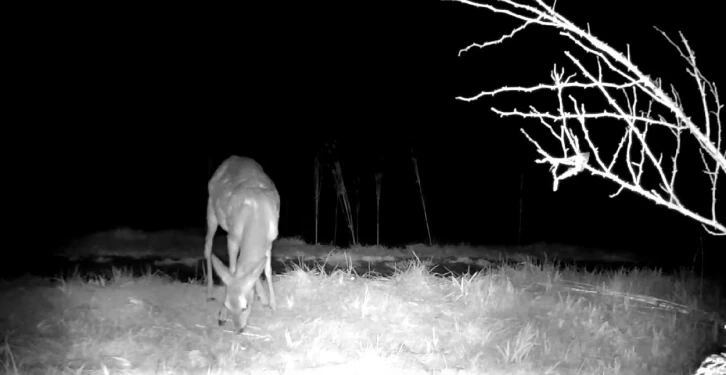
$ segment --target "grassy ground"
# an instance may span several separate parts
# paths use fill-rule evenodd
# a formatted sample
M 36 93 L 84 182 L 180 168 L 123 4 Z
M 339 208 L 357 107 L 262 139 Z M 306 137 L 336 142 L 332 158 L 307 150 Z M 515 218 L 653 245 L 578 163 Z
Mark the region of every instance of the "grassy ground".
M 457 277 L 430 274 L 431 264 L 415 259 L 392 264 L 398 269 L 392 276 L 357 275 L 349 269 L 327 273 L 298 267 L 274 278 L 278 309 L 275 313 L 255 302 L 245 333 L 238 335 L 216 325 L 223 289 L 217 287 L 217 302 L 206 302 L 203 281 L 184 283 L 156 273 L 134 278 L 128 271 L 114 269 L 112 277 L 77 275 L 52 281 L 29 277 L 0 284 L 0 330 L 4 337 L 0 367 L 10 373 L 53 373 L 163 374 L 284 373 L 425 374 L 430 373 L 499 374 L 689 374 L 697 366 L 706 350 L 720 344 L 722 321 L 710 313 L 724 308 L 723 291 L 686 272 L 671 275 L 645 270 L 594 272 L 530 262 L 500 266 Z

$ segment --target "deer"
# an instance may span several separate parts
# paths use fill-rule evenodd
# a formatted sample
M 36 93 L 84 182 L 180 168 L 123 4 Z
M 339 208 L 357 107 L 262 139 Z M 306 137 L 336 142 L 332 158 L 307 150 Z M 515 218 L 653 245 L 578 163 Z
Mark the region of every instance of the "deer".
M 280 209 L 280 196 L 273 182 L 265 173 L 261 165 L 252 159 L 235 155 L 230 157 L 221 163 L 208 183 L 207 228 L 204 251 L 206 261 L 207 301 L 213 301 L 213 281 L 212 266 L 225 286 L 225 295 L 224 308 L 219 311 L 219 326 L 224 325 L 223 314 L 230 315 L 237 333 L 241 333 L 246 326 L 256 292 L 263 304 L 269 306 L 274 313 L 276 309 L 274 290 L 272 284 L 271 253 L 272 243 L 277 238 Z M 212 253 L 213 238 L 219 226 L 227 232 L 227 243 L 229 258 L 229 268 Z M 265 295 L 260 279 L 263 270 L 269 289 L 269 300 Z

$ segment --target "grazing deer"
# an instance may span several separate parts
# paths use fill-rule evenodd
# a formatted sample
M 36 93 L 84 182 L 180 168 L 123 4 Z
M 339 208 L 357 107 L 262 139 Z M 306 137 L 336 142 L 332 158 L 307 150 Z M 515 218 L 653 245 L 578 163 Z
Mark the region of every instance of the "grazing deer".
M 226 293 L 224 305 L 231 315 L 236 330 L 239 334 L 246 325 L 256 291 L 263 303 L 275 311 L 276 304 L 271 275 L 271 247 L 278 234 L 278 226 L 280 207 L 280 197 L 273 182 L 264 172 L 261 166 L 250 158 L 231 156 L 220 165 L 208 184 L 209 195 L 207 210 L 207 230 L 204 253 L 207 265 L 207 301 L 214 300 L 212 294 L 213 282 L 212 265 L 226 287 Z M 212 253 L 213 237 L 219 225 L 227 232 L 227 241 L 229 257 L 229 269 Z M 269 288 L 269 301 L 265 296 L 259 277 L 264 270 Z

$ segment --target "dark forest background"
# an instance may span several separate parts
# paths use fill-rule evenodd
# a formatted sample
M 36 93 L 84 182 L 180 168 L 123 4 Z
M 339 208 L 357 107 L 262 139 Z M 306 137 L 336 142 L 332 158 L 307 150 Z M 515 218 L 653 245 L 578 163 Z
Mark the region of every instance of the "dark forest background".
M 360 242 L 375 243 L 375 173 L 382 172 L 381 242 L 393 246 L 428 241 L 411 155 L 416 155 L 434 242 L 483 245 L 545 242 L 633 250 L 646 254 L 681 253 L 685 262 L 703 245 L 710 252 L 726 248 L 725 239 L 710 237 L 696 222 L 626 191 L 611 200 L 618 185 L 587 174 L 564 181 L 554 193 L 547 165 L 535 164 L 536 150 L 518 131 L 522 127 L 544 140 L 548 134 L 538 121 L 496 117 L 489 108 L 552 108 L 555 95 L 510 94 L 466 104 L 454 98 L 507 85 L 547 84 L 554 64 L 576 73 L 562 51 L 571 51 L 593 68 L 593 60 L 555 30 L 536 26 L 502 45 L 457 55 L 468 44 L 495 39 L 519 25 L 514 19 L 454 2 L 429 0 L 398 2 L 247 3 L 230 8 L 148 7 L 78 7 L 65 4 L 25 10 L 12 31 L 7 76 L 11 95 L 4 150 L 14 230 L 42 249 L 51 249 L 77 236 L 124 226 L 148 231 L 177 228 L 205 228 L 206 183 L 215 167 L 230 154 L 248 155 L 260 162 L 277 185 L 283 199 L 280 235 L 314 240 L 313 158 L 321 152 L 326 163 L 340 160 L 353 207 L 360 200 Z M 675 40 L 681 30 L 697 53 L 700 70 L 718 85 L 724 83 L 722 37 L 726 34 L 715 4 L 701 0 L 686 4 L 621 1 L 558 1 L 557 10 L 622 52 L 629 45 L 633 60 L 644 71 L 678 88 L 687 111 L 702 123 L 696 88 L 676 50 L 652 26 L 659 27 Z M 681 199 L 705 214 L 704 198 L 709 192 L 696 155 L 679 165 L 685 179 L 678 183 Z M 335 195 L 330 166 L 324 168 L 320 241 L 332 242 Z M 602 122 L 597 134 L 604 142 L 620 136 L 622 124 Z M 338 225 L 339 246 L 347 245 L 348 233 L 342 221 Z M 522 199 L 522 237 L 518 233 Z M 324 153 L 335 142 L 335 154 Z

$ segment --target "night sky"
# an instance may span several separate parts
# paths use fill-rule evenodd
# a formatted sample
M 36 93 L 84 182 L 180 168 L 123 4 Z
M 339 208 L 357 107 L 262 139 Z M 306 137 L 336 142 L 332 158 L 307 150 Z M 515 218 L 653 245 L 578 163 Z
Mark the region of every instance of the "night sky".
M 354 195 L 356 180 L 360 189 L 360 242 L 375 243 L 375 172 L 383 171 L 381 211 L 382 243 L 392 245 L 426 242 L 426 230 L 410 152 L 417 157 L 433 236 L 438 243 L 517 244 L 520 196 L 523 200 L 523 243 L 544 242 L 637 250 L 649 255 L 679 251 L 687 261 L 701 244 L 710 249 L 726 248 L 724 238 L 712 238 L 695 222 L 629 192 L 608 199 L 618 186 L 588 173 L 564 181 L 555 193 L 547 165 L 535 164 L 536 150 L 518 131 L 522 126 L 544 142 L 549 136 L 537 120 L 497 117 L 488 108 L 526 110 L 530 104 L 551 109 L 556 95 L 509 94 L 468 103 L 455 100 L 458 95 L 467 96 L 502 86 L 547 83 L 554 64 L 573 74 L 577 70 L 562 53 L 566 49 L 593 66 L 591 58 L 554 29 L 535 26 L 499 46 L 456 55 L 470 43 L 492 40 L 521 24 L 510 17 L 454 2 L 424 0 L 375 2 L 253 2 L 233 8 L 66 8 L 29 10 L 13 35 L 18 50 L 11 55 L 13 86 L 10 104 L 20 115 L 5 122 L 13 131 L 5 136 L 6 171 L 12 171 L 10 200 L 20 232 L 46 250 L 82 234 L 124 226 L 139 229 L 205 228 L 206 184 L 217 164 L 233 153 L 257 159 L 276 183 L 282 197 L 281 237 L 300 236 L 313 242 L 313 163 L 315 155 L 336 141 L 336 153 L 326 161 L 340 160 L 349 190 Z M 676 50 L 652 26 L 657 26 L 675 40 L 681 30 L 695 50 L 702 73 L 718 85 L 726 85 L 723 51 L 724 23 L 714 1 L 558 1 L 559 12 L 622 52 L 628 42 L 633 60 L 645 72 L 677 87 L 688 113 L 702 123 L 696 88 Z M 679 167 L 684 175 L 678 187 L 681 198 L 706 214 L 702 199 L 709 192 L 697 158 L 684 157 Z M 335 192 L 329 167 L 324 170 L 320 241 L 331 242 Z M 599 123 L 599 136 L 609 141 L 621 135 L 623 124 Z M 346 245 L 347 230 L 339 226 L 339 245 Z

